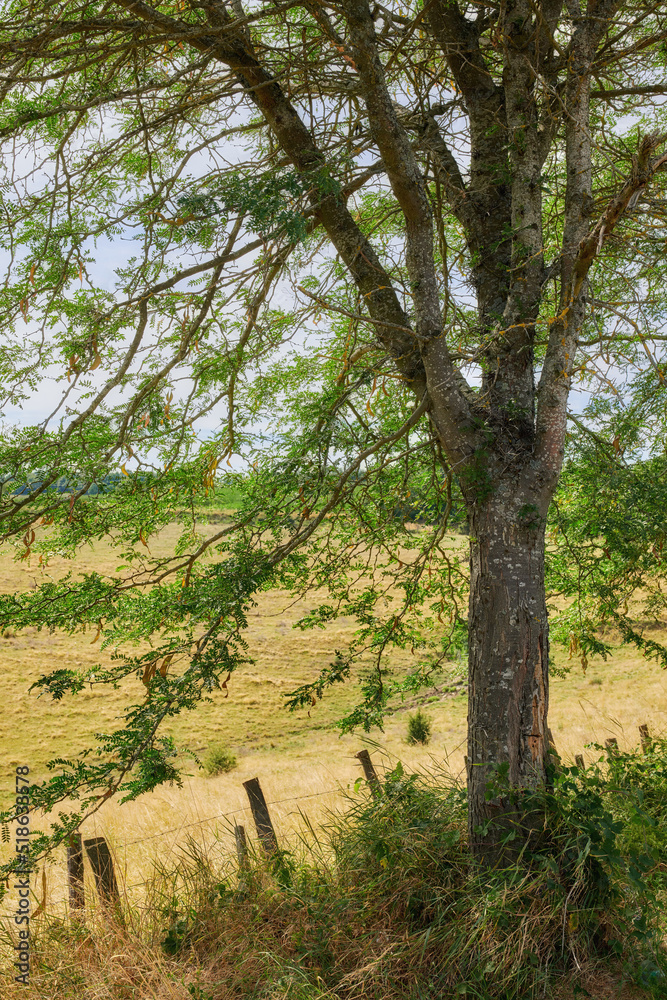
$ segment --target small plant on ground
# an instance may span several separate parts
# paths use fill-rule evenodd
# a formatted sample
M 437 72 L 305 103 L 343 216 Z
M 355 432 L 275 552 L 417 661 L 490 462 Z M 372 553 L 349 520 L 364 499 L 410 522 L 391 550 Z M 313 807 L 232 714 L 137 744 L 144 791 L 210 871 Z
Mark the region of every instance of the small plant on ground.
M 406 740 L 408 744 L 412 745 L 419 744 L 426 745 L 430 740 L 432 734 L 431 723 L 430 719 L 420 709 L 413 715 L 408 716 L 408 731 Z
M 210 747 L 204 762 L 204 768 L 209 776 L 214 776 L 232 771 L 238 765 L 237 756 L 224 745 L 216 744 Z

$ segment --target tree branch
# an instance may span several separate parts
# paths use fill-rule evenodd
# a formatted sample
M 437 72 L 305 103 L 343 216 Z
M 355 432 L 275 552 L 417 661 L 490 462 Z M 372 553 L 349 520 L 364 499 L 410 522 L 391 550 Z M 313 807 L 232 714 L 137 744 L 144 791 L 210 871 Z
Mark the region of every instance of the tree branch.
M 469 21 L 463 16 L 454 0 L 430 0 L 428 7 L 428 22 L 451 69 L 457 87 L 462 93 L 470 123 L 470 179 L 467 189 L 469 209 L 467 214 L 466 235 L 474 260 L 472 270 L 478 301 L 480 328 L 485 332 L 493 329 L 504 312 L 507 298 L 510 259 L 511 196 L 509 182 L 510 174 L 507 146 L 507 123 L 503 88 L 496 85 L 479 46 L 480 25 Z
M 435 272 L 432 215 L 425 183 L 406 132 L 400 123 L 388 91 L 384 72 L 377 50 L 374 25 L 367 0 L 344 0 L 343 5 L 347 17 L 353 53 L 356 60 L 363 95 L 373 138 L 380 151 L 392 189 L 405 218 L 406 262 L 414 299 L 416 333 L 419 339 L 435 418 L 444 448 L 459 461 L 467 450 L 466 441 L 469 435 L 461 429 L 470 423 L 471 411 L 466 398 L 467 384 L 453 364 L 443 335 L 438 286 Z
M 610 101 L 616 98 L 632 96 L 667 95 L 667 85 L 663 84 L 651 85 L 617 88 L 591 90 L 591 97 L 595 99 Z
M 212 54 L 229 66 L 264 117 L 290 161 L 307 182 L 315 216 L 321 223 L 357 285 L 373 318 L 380 321 L 387 319 L 392 326 L 378 328 L 381 342 L 394 358 L 401 373 L 421 398 L 425 388 L 425 375 L 414 336 L 398 333 L 397 328 L 410 326 L 389 277 L 371 245 L 353 219 L 340 192 L 331 193 L 330 180 L 327 194 L 322 196 L 321 185 L 330 177 L 326 159 L 273 75 L 263 68 L 257 59 L 250 40 L 244 34 L 227 32 L 223 42 L 214 34 L 192 33 L 189 25 L 160 13 L 142 0 L 115 0 L 119 5 L 144 20 L 169 30 L 193 47 Z

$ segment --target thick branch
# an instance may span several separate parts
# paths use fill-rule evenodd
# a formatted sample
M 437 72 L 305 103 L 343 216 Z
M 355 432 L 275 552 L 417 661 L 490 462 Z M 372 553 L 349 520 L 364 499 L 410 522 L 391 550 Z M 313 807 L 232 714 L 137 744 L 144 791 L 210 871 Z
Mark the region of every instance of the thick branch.
M 428 6 L 428 21 L 452 70 L 457 85 L 465 98 L 470 116 L 474 116 L 479 108 L 490 101 L 501 99 L 501 95 L 493 80 L 479 47 L 479 38 L 478 27 L 463 16 L 454 0 L 433 0 Z
M 475 224 L 475 215 L 458 164 L 443 137 L 433 112 L 427 112 L 421 119 L 417 128 L 420 133 L 419 148 L 426 150 L 431 154 L 433 164 L 443 184 L 448 203 L 454 215 L 467 231 L 472 230 Z
M 463 17 L 454 0 L 432 0 L 428 5 L 428 22 L 452 71 L 457 87 L 463 95 L 470 123 L 470 181 L 467 188 L 468 216 L 466 235 L 474 260 L 473 278 L 477 293 L 481 331 L 491 331 L 503 315 L 507 299 L 510 258 L 509 236 L 511 221 L 510 175 L 507 151 L 507 127 L 503 90 L 496 85 L 479 47 L 479 27 Z
M 386 85 L 384 71 L 377 52 L 374 27 L 368 3 L 364 0 L 345 0 L 344 7 L 348 21 L 353 52 L 358 70 L 372 137 L 380 152 L 393 192 L 402 210 L 406 225 L 406 262 L 414 298 L 416 334 L 423 343 L 440 334 L 442 329 L 437 283 L 434 266 L 432 213 L 423 178 L 407 135 L 399 121 Z
M 415 304 L 415 325 L 421 348 L 436 419 L 444 446 L 459 459 L 465 454 L 463 426 L 470 424 L 470 409 L 464 395 L 466 388 L 463 378 L 453 365 L 443 336 L 438 287 L 435 270 L 432 215 L 425 183 L 406 132 L 400 123 L 387 88 L 384 72 L 377 50 L 374 26 L 367 0 L 345 0 L 344 7 L 348 21 L 351 41 L 373 138 L 380 151 L 391 186 L 405 218 L 406 262 Z M 438 340 L 437 350 L 430 349 L 433 340 Z
M 533 427 L 534 387 L 533 372 L 533 347 L 535 327 L 542 290 L 543 264 L 541 162 L 536 93 L 537 68 L 534 64 L 536 49 L 539 53 L 541 36 L 533 17 L 532 6 L 528 0 L 509 0 L 499 28 L 502 37 L 504 52 L 503 76 L 511 182 L 511 264 L 508 296 L 500 331 L 489 346 L 488 353 L 490 365 L 484 381 L 484 389 L 491 406 L 503 413 L 508 406 L 523 412 L 527 427 Z
M 650 85 L 640 86 L 591 90 L 591 97 L 594 99 L 609 101 L 618 98 L 634 96 L 667 95 L 667 84 L 660 84 L 658 85 Z
M 372 246 L 363 234 L 349 212 L 341 193 L 328 193 L 322 198 L 321 182 L 327 180 L 328 174 L 326 159 L 275 78 L 260 65 L 249 40 L 244 34 L 227 32 L 223 43 L 214 35 L 201 34 L 187 38 L 187 43 L 198 50 L 211 53 L 230 67 L 261 112 L 291 162 L 308 183 L 315 216 L 321 223 L 356 283 L 373 318 L 380 321 L 387 320 L 392 326 L 378 328 L 381 341 L 394 358 L 400 371 L 418 394 L 422 395 L 425 387 L 425 377 L 415 338 L 397 332 L 397 328 L 410 326 L 389 279 Z M 141 0 L 115 0 L 119 5 L 146 21 L 172 30 L 174 37 L 186 37 L 190 31 L 189 26 L 178 20 L 162 14 Z
M 560 313 L 552 325 L 540 386 L 541 397 L 538 419 L 542 453 L 549 451 L 548 444 L 550 421 L 561 420 L 560 411 L 563 396 L 568 388 L 574 363 L 584 303 L 583 292 L 589 271 L 603 246 L 625 214 L 633 209 L 642 192 L 657 173 L 667 166 L 667 153 L 652 159 L 651 153 L 665 140 L 666 136 L 647 136 L 642 140 L 638 154 L 635 158 L 631 175 L 599 219 L 582 240 L 572 266 L 570 282 L 562 297 Z
M 643 191 L 658 171 L 662 170 L 667 164 L 667 153 L 652 159 L 650 154 L 665 141 L 667 135 L 650 135 L 643 138 L 637 155 L 634 159 L 632 172 L 617 195 L 609 204 L 606 210 L 592 229 L 581 243 L 573 271 L 571 297 L 575 299 L 596 257 L 624 214 L 633 209 Z
M 592 146 L 590 130 L 590 100 L 592 69 L 595 52 L 621 0 L 593 0 L 585 17 L 577 14 L 568 56 L 568 70 L 565 87 L 566 156 L 566 178 L 565 215 L 561 264 L 561 288 L 558 315 L 552 325 L 538 391 L 538 406 L 536 428 L 536 449 L 546 477 L 553 484 L 559 474 L 563 459 L 567 416 L 567 403 L 572 373 L 585 307 L 585 280 L 594 256 L 584 247 L 590 247 L 589 223 L 592 204 Z

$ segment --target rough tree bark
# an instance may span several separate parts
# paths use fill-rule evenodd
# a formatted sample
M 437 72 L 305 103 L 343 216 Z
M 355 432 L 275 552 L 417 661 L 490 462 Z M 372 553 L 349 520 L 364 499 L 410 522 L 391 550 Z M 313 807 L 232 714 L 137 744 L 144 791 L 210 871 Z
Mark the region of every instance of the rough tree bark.
M 471 512 L 470 604 L 469 621 L 468 750 L 467 763 L 470 837 L 480 856 L 492 863 L 507 852 L 499 849 L 498 839 L 506 840 L 508 853 L 521 846 L 527 832 L 521 818 L 505 793 L 486 800 L 487 783 L 494 779 L 494 767 L 504 762 L 507 766 L 506 780 L 511 789 L 540 785 L 545 781 L 548 743 L 547 735 L 549 638 L 544 583 L 544 521 L 536 504 L 521 503 L 525 498 L 505 483 L 486 504 L 477 504 Z

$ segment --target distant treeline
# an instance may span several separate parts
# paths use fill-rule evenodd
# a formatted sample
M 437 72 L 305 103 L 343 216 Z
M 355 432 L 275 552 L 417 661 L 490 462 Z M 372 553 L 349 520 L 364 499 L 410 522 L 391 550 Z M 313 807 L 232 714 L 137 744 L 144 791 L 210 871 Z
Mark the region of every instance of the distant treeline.
M 82 495 L 94 496 L 113 492 L 121 482 L 123 477 L 119 472 L 107 475 L 98 482 L 90 484 Z M 2 488 L 10 488 L 6 491 L 16 495 L 28 495 L 38 490 L 42 487 L 45 479 L 38 473 L 22 484 L 13 484 L 10 480 L 4 483 Z M 47 487 L 47 492 L 62 493 L 80 493 L 85 484 L 63 475 Z
M 46 492 L 61 494 L 78 494 L 84 496 L 99 496 L 111 494 L 123 485 L 131 481 L 135 486 L 138 480 L 145 488 L 157 482 L 160 477 L 150 472 L 133 473 L 131 478 L 119 472 L 107 474 L 98 481 L 88 485 L 78 477 L 64 474 L 46 487 Z M 207 497 L 200 496 L 198 506 L 233 508 L 240 507 L 243 499 L 243 493 L 235 487 L 223 486 L 211 491 Z M 41 489 L 46 479 L 46 473 L 38 469 L 23 483 L 6 479 L 0 483 L 1 490 L 5 495 L 26 496 Z

